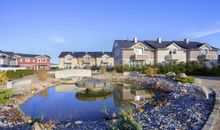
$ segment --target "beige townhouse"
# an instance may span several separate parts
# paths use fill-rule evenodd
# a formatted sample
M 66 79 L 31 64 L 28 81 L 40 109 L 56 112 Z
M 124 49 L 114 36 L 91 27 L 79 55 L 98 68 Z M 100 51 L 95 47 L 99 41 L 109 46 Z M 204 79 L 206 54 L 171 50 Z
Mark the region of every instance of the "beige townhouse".
M 134 38 L 134 40 L 115 40 L 114 43 L 112 53 L 114 57 L 115 62 L 116 66 L 118 64 L 130 64 L 128 65 L 137 64 L 147 64 L 164 63 L 171 62 L 169 61 L 178 62 L 198 61 L 200 60 L 213 62 L 217 62 L 218 60 L 218 48 L 213 47 L 206 43 L 194 42 L 190 41 L 186 39 L 182 41 L 162 41 L 161 37 L 156 40 L 148 40 L 140 41 L 139 42 L 137 38 Z
M 61 52 L 61 54 L 59 56 L 59 68 L 61 69 L 65 69 L 82 68 L 88 68 L 94 66 L 99 67 L 103 66 L 108 67 L 113 67 L 114 65 L 114 59 L 111 52 Z

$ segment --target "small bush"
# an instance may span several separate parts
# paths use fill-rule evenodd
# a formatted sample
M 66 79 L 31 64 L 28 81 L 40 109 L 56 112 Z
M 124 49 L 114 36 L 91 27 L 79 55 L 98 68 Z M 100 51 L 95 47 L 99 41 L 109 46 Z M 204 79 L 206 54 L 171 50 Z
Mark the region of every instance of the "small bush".
M 5 72 L 0 72 L 0 85 L 5 84 L 7 83 L 8 79 L 8 78 Z
M 37 74 L 38 78 L 42 81 L 46 81 L 47 80 L 49 75 L 48 72 L 49 71 L 45 71 L 41 70 L 42 71 L 38 71 Z
M 106 74 L 106 68 L 105 67 L 101 67 L 100 69 L 100 73 L 103 75 Z
M 3 104 L 7 102 L 14 94 L 14 93 L 12 89 L 8 89 L 4 90 L 0 90 L 0 104 Z
M 110 129 L 113 130 L 142 130 L 142 128 L 141 124 L 135 121 L 133 117 L 133 113 L 131 109 L 127 109 L 129 110 L 121 110 L 120 114 L 119 115 L 119 121 L 117 125 L 115 126 L 111 126 Z
M 146 77 L 147 76 L 152 77 L 156 75 L 157 74 L 157 70 L 154 68 L 150 68 L 152 67 L 148 68 L 145 70 Z
M 176 79 L 176 80 L 181 82 L 184 83 L 191 83 L 191 84 L 195 83 L 195 79 L 192 77 L 184 77 L 180 78 Z

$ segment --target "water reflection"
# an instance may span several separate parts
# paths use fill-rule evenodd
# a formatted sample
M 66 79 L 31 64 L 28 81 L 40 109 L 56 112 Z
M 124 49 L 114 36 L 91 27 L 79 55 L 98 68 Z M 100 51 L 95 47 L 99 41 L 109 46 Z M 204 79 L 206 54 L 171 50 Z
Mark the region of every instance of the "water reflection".
M 81 121 L 95 120 L 103 118 L 103 113 L 102 111 L 105 106 L 110 114 L 119 112 L 121 108 L 124 108 L 128 106 L 133 106 L 139 108 L 148 103 L 152 99 L 154 95 L 151 91 L 141 88 L 137 89 L 136 87 L 132 87 L 129 85 L 123 84 L 125 85 L 115 85 L 111 86 L 111 89 L 103 89 L 99 91 L 86 91 L 82 88 L 78 88 L 77 86 L 73 85 L 60 85 L 52 88 L 46 89 L 35 96 L 29 100 L 21 106 L 21 110 L 25 113 L 35 118 L 42 118 L 42 114 L 44 120 L 72 121 L 83 120 Z
M 100 90 L 102 91 L 87 91 L 77 92 L 76 94 L 76 98 L 83 101 L 92 101 L 103 100 L 111 97 L 112 96 L 112 92 L 108 91 Z
M 137 108 L 139 108 L 143 106 L 153 99 L 153 97 L 156 95 L 150 91 L 144 88 L 141 88 L 133 87 L 127 84 L 122 84 L 120 85 L 116 85 L 116 87 L 114 87 L 113 96 L 114 94 L 115 105 L 118 107 L 126 106 L 132 104 Z

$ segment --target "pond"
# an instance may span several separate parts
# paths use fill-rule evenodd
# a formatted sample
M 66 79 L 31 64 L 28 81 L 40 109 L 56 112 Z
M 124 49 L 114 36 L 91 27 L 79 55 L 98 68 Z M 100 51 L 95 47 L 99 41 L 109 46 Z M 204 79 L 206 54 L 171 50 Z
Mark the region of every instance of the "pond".
M 113 85 L 109 86 L 105 89 L 100 91 L 79 91 L 76 86 L 72 85 L 62 85 L 46 89 L 34 96 L 24 104 L 21 106 L 21 110 L 25 113 L 33 117 L 38 119 L 45 120 L 66 121 L 89 121 L 101 119 L 103 118 L 103 110 L 105 107 L 110 114 L 119 112 L 121 108 L 132 107 L 137 107 L 135 108 L 141 107 L 147 104 L 153 99 L 154 95 L 151 91 L 142 88 L 140 89 L 133 89 L 137 87 L 132 87 L 128 85 Z

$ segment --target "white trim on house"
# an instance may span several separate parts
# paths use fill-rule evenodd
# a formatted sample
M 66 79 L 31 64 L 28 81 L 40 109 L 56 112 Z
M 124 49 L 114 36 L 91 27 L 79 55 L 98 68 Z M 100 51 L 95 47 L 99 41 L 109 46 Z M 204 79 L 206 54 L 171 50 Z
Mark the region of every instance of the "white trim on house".
M 211 51 L 212 49 L 211 45 L 210 47 L 207 43 L 205 44 L 204 44 L 198 48 L 200 49 L 205 46 L 209 48 Z
M 138 44 L 139 45 L 143 46 L 143 48 L 147 48 L 148 50 L 148 47 L 140 42 L 136 43 L 135 45 L 131 46 L 131 48 L 135 48 Z

